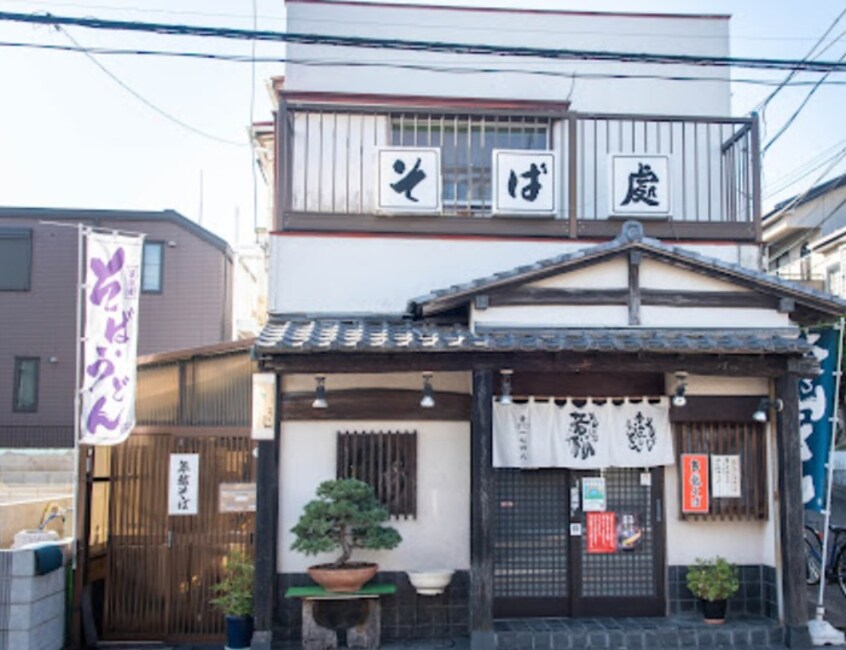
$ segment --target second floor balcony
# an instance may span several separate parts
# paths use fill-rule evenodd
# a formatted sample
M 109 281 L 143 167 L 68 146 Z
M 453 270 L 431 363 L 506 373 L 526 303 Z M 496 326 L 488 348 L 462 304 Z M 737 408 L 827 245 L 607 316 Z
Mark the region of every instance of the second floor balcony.
M 753 118 L 741 118 L 577 113 L 564 104 L 409 99 L 313 97 L 282 92 L 277 120 L 277 229 L 285 230 L 468 234 L 541 237 L 602 238 L 617 235 L 621 219 L 642 219 L 648 235 L 669 239 L 754 241 L 760 241 L 760 195 L 757 121 Z M 405 193 L 413 202 L 385 207 L 383 199 L 392 179 L 398 195 L 425 172 L 438 179 L 427 199 L 432 203 L 426 210 L 415 195 Z

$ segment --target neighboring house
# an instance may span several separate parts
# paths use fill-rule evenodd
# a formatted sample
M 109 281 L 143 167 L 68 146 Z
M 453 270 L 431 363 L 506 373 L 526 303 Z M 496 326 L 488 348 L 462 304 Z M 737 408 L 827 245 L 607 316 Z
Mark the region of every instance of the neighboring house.
M 142 355 L 226 342 L 233 338 L 233 252 L 225 241 L 174 211 L 134 211 L 21 208 L 0 208 L 0 355 L 0 447 L 73 447 L 73 421 L 77 279 L 78 273 L 77 223 L 102 228 L 145 233 L 139 314 L 138 353 Z
M 270 238 L 269 320 L 254 348 L 261 371 L 275 374 L 279 393 L 275 439 L 259 441 L 255 647 L 300 633 L 300 603 L 284 596 L 289 586 L 308 584 L 306 568 L 331 556 L 313 559 L 291 551 L 291 529 L 321 480 L 355 475 L 371 482 L 405 540 L 393 551 L 360 555 L 380 564 L 379 580 L 397 585 L 397 595 L 382 599 L 382 638 L 469 635 L 473 648 L 550 646 L 550 625 L 498 622 L 523 617 L 602 618 L 590 646 L 652 647 L 649 635 L 630 618 L 694 612 L 699 606 L 684 586 L 685 570 L 699 557 L 724 556 L 742 567 L 742 589 L 731 602 L 730 615 L 762 617 L 758 628 L 739 627 L 732 640 L 754 645 L 807 642 L 797 381 L 816 369 L 798 326 L 833 320 L 846 309 L 846 302 L 767 275 L 761 267 L 757 121 L 731 117 L 728 72 L 711 71 L 715 81 L 690 84 L 654 79 L 655 67 L 610 61 L 585 63 L 426 52 L 288 44 L 289 65 L 278 91 L 275 148 L 275 217 Z M 728 17 L 527 11 L 295 0 L 287 2 L 287 32 L 533 47 L 728 55 Z M 417 598 L 404 572 L 437 568 L 457 571 L 443 599 Z M 683 631 L 669 623 L 662 627 L 662 643 L 715 643 L 711 630 Z M 587 647 L 584 627 L 555 624 L 561 647 Z M 752 420 L 762 398 L 779 398 L 784 410 L 768 409 L 769 423 Z M 489 69 L 504 64 L 510 73 L 456 72 L 458 66 Z M 673 74 L 701 76 L 701 69 L 678 66 Z
M 846 174 L 812 188 L 803 194 L 782 201 L 763 217 L 763 237 L 767 248 L 768 270 L 782 278 L 798 280 L 839 295 L 844 296 L 840 273 L 840 251 L 844 229 L 846 229 Z

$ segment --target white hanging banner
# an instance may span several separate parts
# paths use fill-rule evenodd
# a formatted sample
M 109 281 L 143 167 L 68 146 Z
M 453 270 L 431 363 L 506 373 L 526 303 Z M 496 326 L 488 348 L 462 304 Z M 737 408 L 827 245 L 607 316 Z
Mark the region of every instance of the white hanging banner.
M 107 445 L 120 443 L 128 437 L 135 424 L 136 365 L 138 328 L 138 302 L 139 298 L 143 236 L 125 236 L 114 234 L 87 233 L 86 237 L 85 314 L 83 335 L 84 345 L 81 396 L 80 444 Z
M 584 399 L 557 401 L 536 401 L 532 399 L 525 403 L 505 405 L 495 402 L 493 406 L 493 467 L 537 468 L 552 467 L 575 469 L 600 469 L 610 467 L 627 467 L 640 468 L 674 464 L 674 456 L 667 398 L 654 401 L 626 399 L 622 401 Z
M 621 405 L 609 401 L 613 424 L 613 441 L 611 455 L 611 467 L 648 467 L 674 464 L 674 455 L 669 417 L 669 406 L 667 397 L 663 397 L 656 401 L 626 399 Z

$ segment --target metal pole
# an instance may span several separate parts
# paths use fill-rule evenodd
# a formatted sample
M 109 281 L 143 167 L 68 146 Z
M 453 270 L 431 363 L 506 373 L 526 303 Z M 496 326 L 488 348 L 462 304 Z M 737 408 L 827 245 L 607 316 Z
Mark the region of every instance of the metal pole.
M 81 396 L 81 378 L 82 356 L 81 350 L 82 342 L 82 306 L 84 290 L 84 241 L 87 230 L 80 222 L 77 226 L 77 250 L 78 254 L 77 267 L 77 281 L 76 304 L 75 343 L 74 407 L 73 421 L 74 425 L 74 482 L 73 515 L 75 523 L 79 521 L 79 451 Z M 80 530 L 74 530 L 73 568 L 76 569 L 78 540 Z
M 829 420 L 830 426 L 830 446 L 827 461 L 827 485 L 826 506 L 823 512 L 824 518 L 821 570 L 821 574 L 815 620 L 822 621 L 825 613 L 824 602 L 824 591 L 826 583 L 826 566 L 829 538 L 829 528 L 831 513 L 832 490 L 834 471 L 833 453 L 835 448 L 836 427 L 842 371 L 844 319 L 840 318 L 837 326 L 838 334 L 838 354 L 835 377 L 834 406 Z

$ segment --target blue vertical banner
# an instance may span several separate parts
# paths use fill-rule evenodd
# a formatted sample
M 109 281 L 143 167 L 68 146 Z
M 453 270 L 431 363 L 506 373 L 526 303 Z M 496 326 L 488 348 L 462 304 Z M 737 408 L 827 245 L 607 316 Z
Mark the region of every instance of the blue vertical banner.
M 799 380 L 799 406 L 801 453 L 803 465 L 802 491 L 806 509 L 819 512 L 824 509 L 828 473 L 826 467 L 831 444 L 832 428 L 832 420 L 836 403 L 835 391 L 836 381 L 835 371 L 838 357 L 839 329 L 814 330 L 804 333 L 804 337 L 813 347 L 812 353 L 819 362 L 822 372 L 818 377 Z

